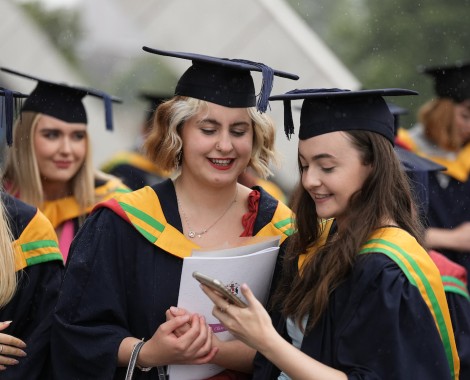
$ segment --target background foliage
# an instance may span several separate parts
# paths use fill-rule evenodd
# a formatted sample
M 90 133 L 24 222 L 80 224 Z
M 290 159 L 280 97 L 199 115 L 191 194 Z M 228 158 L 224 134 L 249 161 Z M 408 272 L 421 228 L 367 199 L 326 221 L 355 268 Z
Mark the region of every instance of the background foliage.
M 439 64 L 453 64 L 459 61 L 470 62 L 470 28 L 469 24 L 470 0 L 424 0 L 420 1 L 398 0 L 389 1 L 365 0 L 320 0 L 310 1 L 289 0 L 289 2 L 361 82 L 364 88 L 402 87 L 413 89 L 419 92 L 421 96 L 404 99 L 396 99 L 396 103 L 410 109 L 409 116 L 403 119 L 403 126 L 408 127 L 414 122 L 416 112 L 419 106 L 433 96 L 431 79 L 418 73 L 418 67 L 423 66 L 433 66 Z

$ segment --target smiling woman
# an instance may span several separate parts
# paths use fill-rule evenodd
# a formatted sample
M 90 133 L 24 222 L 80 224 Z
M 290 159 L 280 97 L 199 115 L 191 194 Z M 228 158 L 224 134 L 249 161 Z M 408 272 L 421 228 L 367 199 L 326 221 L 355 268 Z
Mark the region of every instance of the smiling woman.
M 112 130 L 111 103 L 118 100 L 98 90 L 70 86 L 41 79 L 11 70 L 2 68 L 6 72 L 37 81 L 37 85 L 24 104 L 14 130 L 14 145 L 8 152 L 3 182 L 7 191 L 22 200 L 41 209 L 51 222 L 57 233 L 62 254 L 66 260 L 71 242 L 76 233 L 95 204 L 128 189 L 116 178 L 93 169 L 89 137 L 87 131 L 87 115 L 82 99 L 89 94 L 103 99 L 106 111 L 106 127 Z
M 274 74 L 296 79 L 295 75 L 276 71 L 263 64 L 144 48 L 151 53 L 192 60 L 192 64 L 179 80 L 174 96 L 157 108 L 152 129 L 145 142 L 145 149 L 150 160 L 169 172 L 177 172 L 176 177 L 115 198 L 99 205 L 75 240 L 72 256 L 57 307 L 52 342 L 55 378 L 102 378 L 125 379 L 127 366 L 132 371 L 135 364 L 147 372 L 140 373 L 139 379 L 154 379 L 165 373 L 165 366 L 172 364 L 203 364 L 211 362 L 231 371 L 218 378 L 233 379 L 236 370 L 239 378 L 249 378 L 244 372 L 250 372 L 254 351 L 238 341 L 221 342 L 210 329 L 203 316 L 173 307 L 177 304 L 183 260 L 195 249 L 226 246 L 248 236 L 280 236 L 282 250 L 291 232 L 291 212 L 288 207 L 272 197 L 260 187 L 248 188 L 238 183 L 238 177 L 249 166 L 264 178 L 269 172 L 269 165 L 275 157 L 274 148 L 275 125 L 265 112 Z M 262 88 L 258 106 L 251 71 L 262 71 L 266 86 Z M 100 335 L 100 345 L 93 344 Z M 76 289 L 82 289 L 78 298 Z M 109 260 L 110 251 L 114 259 Z

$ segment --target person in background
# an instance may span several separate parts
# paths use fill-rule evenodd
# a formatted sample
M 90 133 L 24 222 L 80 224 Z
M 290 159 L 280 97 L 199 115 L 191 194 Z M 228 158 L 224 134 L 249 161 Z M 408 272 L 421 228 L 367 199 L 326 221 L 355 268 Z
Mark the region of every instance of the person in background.
M 37 85 L 24 103 L 14 129 L 15 144 L 8 152 L 3 181 L 6 191 L 27 203 L 39 208 L 51 222 L 59 236 L 60 249 L 66 262 L 68 256 L 69 248 L 73 238 L 86 217 L 96 203 L 128 190 L 117 178 L 93 169 L 91 140 L 87 132 L 87 115 L 82 100 L 87 94 L 104 99 L 107 129 L 112 129 L 112 118 L 111 103 L 118 100 L 100 91 L 51 82 L 4 68 L 5 72 L 37 81 Z
M 452 323 L 458 353 L 460 361 L 460 379 L 470 379 L 470 298 L 468 290 L 467 270 L 462 266 L 452 261 L 436 250 L 431 250 L 427 252 L 439 270 L 443 284 Z M 429 203 L 429 177 L 447 169 L 443 166 L 409 151 L 407 144 L 401 144 L 397 134 L 400 125 L 399 118 L 407 109 L 388 103 L 389 108 L 395 119 L 395 150 L 406 173 L 410 180 L 410 184 L 414 194 L 420 218 L 425 221 Z
M 470 107 L 470 62 L 449 66 L 441 66 L 424 69 L 424 73 L 433 78 L 436 97 L 423 105 L 419 111 L 419 123 L 408 131 L 402 131 L 401 135 L 414 152 L 446 167 L 446 171 L 435 173 L 429 177 L 429 209 L 427 215 L 427 227 L 425 245 L 430 249 L 437 249 L 453 261 L 465 267 L 468 273 L 470 269 Z
M 253 379 L 437 379 L 459 379 L 459 362 L 447 302 L 438 269 L 420 243 L 423 235 L 407 179 L 393 148 L 394 140 L 393 117 L 382 97 L 417 94 L 413 91 L 398 89 L 352 91 L 333 89 L 295 90 L 269 99 L 284 100 L 287 135 L 293 133 L 289 101 L 304 98 L 300 119 L 298 158 L 301 181 L 293 199 L 293 210 L 296 216 L 296 233 L 291 237 L 284 262 L 283 273 L 273 299 L 271 317 L 253 295 L 246 283 L 241 286 L 242 292 L 248 302 L 248 307 L 244 309 L 230 305 L 215 292 L 202 285 L 203 290 L 214 302 L 213 314 L 239 339 L 258 351 Z
M 59 251 L 57 237 L 51 223 L 38 209 L 26 204 L 2 191 L 0 195 L 0 310 L 0 346 L 0 367 L 2 379 L 27 379 L 38 380 L 47 378 L 52 312 L 58 296 L 63 270 L 63 260 Z M 0 96 L 2 96 L 0 121 L 5 110 L 6 135 L 8 144 L 12 144 L 12 133 L 13 115 L 16 108 L 13 99 L 27 96 L 0 87 Z
M 154 185 L 170 177 L 171 173 L 161 169 L 158 164 L 151 161 L 146 157 L 142 149 L 145 140 L 151 130 L 153 123 L 154 114 L 159 105 L 173 96 L 169 94 L 164 95 L 145 93 L 141 93 L 141 97 L 148 102 L 148 108 L 139 135 L 135 150 L 119 152 L 102 165 L 101 169 L 105 172 L 113 175 L 121 179 L 126 186 L 133 190 L 136 190 L 146 186 Z
M 282 252 L 287 237 L 291 234 L 291 210 L 259 187 L 249 189 L 237 182 L 240 173 L 250 165 L 262 178 L 269 174 L 269 164 L 274 158 L 275 125 L 265 113 L 274 75 L 297 80 L 295 75 L 274 70 L 263 64 L 242 60 L 223 59 L 195 54 L 171 52 L 144 47 L 150 53 L 189 60 L 193 63 L 179 79 L 173 98 L 158 107 L 152 130 L 146 140 L 145 147 L 149 159 L 168 171 L 178 170 L 177 177 L 115 198 L 101 204 L 87 220 L 74 241 L 72 259 L 69 264 L 56 310 L 52 338 L 53 367 L 56 378 L 103 378 L 124 379 L 127 366 L 132 372 L 134 365 L 146 372 L 139 373 L 139 379 L 154 379 L 165 374 L 164 366 L 171 364 L 200 364 L 211 362 L 238 372 L 250 372 L 254 351 L 237 341 L 223 342 L 217 339 L 202 316 L 174 308 L 177 304 L 183 258 L 191 255 L 193 249 L 220 247 L 238 242 L 241 237 L 257 236 L 261 237 L 280 236 Z M 263 83 L 257 102 L 251 71 L 262 71 Z

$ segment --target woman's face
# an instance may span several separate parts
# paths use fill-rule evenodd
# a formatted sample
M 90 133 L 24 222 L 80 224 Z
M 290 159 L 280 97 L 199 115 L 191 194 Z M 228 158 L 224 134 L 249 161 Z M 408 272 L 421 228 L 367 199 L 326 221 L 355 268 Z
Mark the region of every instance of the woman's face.
M 470 99 L 460 103 L 456 103 L 454 106 L 454 124 L 458 132 L 462 142 L 462 145 L 464 145 L 470 141 Z
M 213 186 L 219 186 L 230 183 L 236 182 L 238 177 L 247 167 L 251 157 L 253 145 L 253 128 L 252 121 L 246 108 L 230 108 L 207 102 L 208 110 L 204 109 L 184 123 L 181 134 L 183 145 L 182 175 L 191 177 L 197 181 L 202 181 Z
M 353 145 L 348 135 L 343 132 L 333 132 L 299 141 L 299 157 L 302 169 L 301 180 L 303 186 L 310 195 L 315 203 L 317 213 L 320 218 L 336 218 L 339 225 L 347 209 L 350 198 L 356 191 L 360 190 L 371 171 L 371 165 L 363 165 L 359 151 Z
M 47 115 L 41 115 L 37 123 L 34 133 L 34 141 L 35 153 L 41 177 L 42 183 L 68 183 L 75 175 L 83 164 L 85 159 L 87 148 L 87 139 L 86 124 L 78 123 L 69 123 Z

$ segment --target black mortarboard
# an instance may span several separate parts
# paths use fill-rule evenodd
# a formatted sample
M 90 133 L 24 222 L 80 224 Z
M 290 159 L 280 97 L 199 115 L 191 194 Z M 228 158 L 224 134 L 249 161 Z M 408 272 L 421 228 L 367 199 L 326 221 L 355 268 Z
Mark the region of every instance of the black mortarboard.
M 139 98 L 148 102 L 148 107 L 146 110 L 146 119 L 145 119 L 147 122 L 152 120 L 155 111 L 158 107 L 161 104 L 165 101 L 173 97 L 173 94 L 160 94 L 144 92 L 140 92 L 139 94 Z
M 87 95 L 98 97 L 103 99 L 105 111 L 106 130 L 113 130 L 112 115 L 112 102 L 121 102 L 121 100 L 110 95 L 102 91 L 90 88 L 72 86 L 62 83 L 57 83 L 42 79 L 5 68 L 1 68 L 2 71 L 29 79 L 36 80 L 38 84 L 28 97 L 24 103 L 21 111 L 29 111 L 41 113 L 52 116 L 64 121 L 72 123 L 87 123 L 87 117 L 85 108 L 83 104 L 82 99 Z
M 459 103 L 470 98 L 470 62 L 465 63 L 459 63 L 449 66 L 441 66 L 425 68 L 420 68 L 420 71 L 433 77 L 434 81 L 434 88 L 435 92 L 439 97 L 446 98 L 450 98 L 456 102 Z
M 17 98 L 18 99 L 26 98 L 28 95 L 24 94 L 1 87 L 0 88 L 0 95 L 2 98 L 0 104 L 0 120 L 3 128 L 3 118 L 5 119 L 6 135 L 6 139 L 9 146 L 13 145 L 12 144 L 13 136 L 12 132 L 13 126 L 13 122 L 16 114 L 21 106 L 18 102 Z
M 286 136 L 290 138 L 294 131 L 291 106 L 291 100 L 303 99 L 300 118 L 299 139 L 302 140 L 329 132 L 355 130 L 366 130 L 381 134 L 394 144 L 394 118 L 382 96 L 416 95 L 417 92 L 404 89 L 383 89 L 352 91 L 333 88 L 334 89 L 306 89 L 290 91 L 284 94 L 272 96 L 269 100 L 284 100 L 284 119 Z
M 272 89 L 274 75 L 295 80 L 299 79 L 297 75 L 275 70 L 263 64 L 246 60 L 220 58 L 190 53 L 166 51 L 154 49 L 144 46 L 143 51 L 159 55 L 191 60 L 192 64 L 180 78 L 175 90 L 175 95 L 187 96 L 207 101 L 224 106 L 236 108 L 256 107 L 261 112 L 266 112 L 268 105 L 268 99 Z M 257 103 L 254 84 L 251 71 L 262 71 L 262 84 Z
M 387 102 L 387 105 L 394 118 L 394 132 L 396 137 L 398 130 L 400 126 L 400 116 L 408 113 L 408 109 L 399 106 L 393 103 Z

